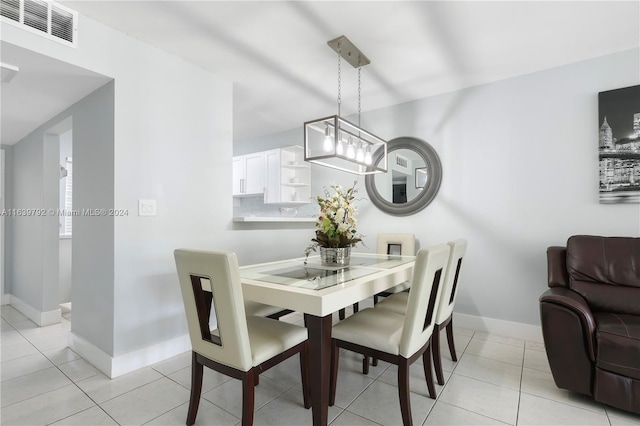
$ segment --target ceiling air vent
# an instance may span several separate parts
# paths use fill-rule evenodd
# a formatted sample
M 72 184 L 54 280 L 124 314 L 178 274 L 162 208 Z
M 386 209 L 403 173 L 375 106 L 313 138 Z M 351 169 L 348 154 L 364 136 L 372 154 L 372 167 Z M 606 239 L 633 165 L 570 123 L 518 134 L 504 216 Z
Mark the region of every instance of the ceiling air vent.
M 41 0 L 0 0 L 0 15 L 4 21 L 16 24 L 27 30 L 46 36 L 54 40 L 60 41 L 66 44 L 76 45 L 77 17 L 77 12 L 54 2 Z
M 396 154 L 396 164 L 398 167 L 405 168 L 405 170 L 408 166 L 408 160 L 406 157 Z

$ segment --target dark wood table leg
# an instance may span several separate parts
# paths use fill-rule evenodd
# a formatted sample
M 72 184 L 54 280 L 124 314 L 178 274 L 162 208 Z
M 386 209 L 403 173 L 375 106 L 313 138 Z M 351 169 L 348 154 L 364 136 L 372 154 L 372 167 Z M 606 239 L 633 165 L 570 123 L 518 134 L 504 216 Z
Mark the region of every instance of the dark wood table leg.
M 329 385 L 330 371 L 331 343 L 332 314 L 322 317 L 305 314 L 305 318 L 309 337 L 309 351 L 311 400 L 313 415 L 313 426 L 326 426 L 328 422 Z

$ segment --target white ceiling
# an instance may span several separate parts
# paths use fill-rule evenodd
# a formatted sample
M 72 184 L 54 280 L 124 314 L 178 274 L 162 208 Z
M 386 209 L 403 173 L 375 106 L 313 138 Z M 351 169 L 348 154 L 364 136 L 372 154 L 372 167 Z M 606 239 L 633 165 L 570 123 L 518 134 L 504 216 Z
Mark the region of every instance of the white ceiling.
M 13 145 L 34 130 L 110 80 L 106 77 L 89 71 L 1 41 L 0 46 L 0 62 L 18 67 L 19 71 L 9 83 L 2 83 L 0 91 L 1 120 L 0 143 L 4 145 Z
M 341 35 L 347 36 L 372 62 L 362 70 L 362 107 L 365 111 L 471 86 L 524 74 L 640 46 L 640 0 L 619 2 L 609 1 L 532 1 L 468 1 L 301 1 L 61 1 L 67 6 L 89 17 L 212 71 L 234 83 L 234 139 L 239 140 L 299 127 L 304 121 L 337 113 L 337 57 L 325 42 Z M 342 88 L 342 116 L 357 112 L 357 72 L 343 61 Z

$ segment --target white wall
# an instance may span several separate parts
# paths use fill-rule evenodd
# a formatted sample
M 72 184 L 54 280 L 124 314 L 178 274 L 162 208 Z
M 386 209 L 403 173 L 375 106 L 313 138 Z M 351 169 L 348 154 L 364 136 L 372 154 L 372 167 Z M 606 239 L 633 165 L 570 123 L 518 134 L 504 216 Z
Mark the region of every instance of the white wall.
M 58 303 L 66 303 L 71 301 L 72 268 L 72 238 L 59 238 L 59 264 L 58 287 Z
M 639 50 L 635 50 L 574 64 L 374 112 L 366 117 L 373 124 L 392 116 L 385 129 L 375 131 L 392 135 L 406 132 L 429 141 L 440 154 L 443 165 L 443 183 L 436 201 L 422 213 L 408 219 L 420 237 L 423 246 L 463 236 L 469 239 L 469 247 L 457 310 L 462 313 L 539 325 L 538 297 L 546 287 L 546 246 L 563 245 L 570 235 L 582 233 L 593 234 L 639 236 L 640 205 L 599 205 L 598 200 L 598 144 L 597 95 L 599 91 L 640 84 Z M 376 209 L 363 213 L 364 224 L 379 223 L 383 216 Z M 388 222 L 390 227 L 403 225 L 404 221 L 400 219 Z
M 4 293 L 0 295 L 2 304 L 6 304 L 10 302 L 10 296 L 12 289 L 13 263 L 13 253 L 10 249 L 13 232 L 12 226 L 13 218 L 6 215 L 2 220 L 4 224 L 4 242 L 2 240 L 4 257 L 4 263 L 2 272 L 4 280 Z M 3 144 L 1 148 L 5 158 L 3 182 L 4 194 L 4 208 L 8 209 L 13 207 L 13 194 L 11 189 L 13 185 L 13 146 L 5 146 Z
M 168 357 L 189 349 L 183 308 L 172 251 L 179 247 L 229 248 L 233 237 L 228 231 L 231 221 L 232 87 L 230 83 L 200 68 L 81 16 L 78 29 L 79 48 L 72 49 L 11 26 L 3 26 L 3 40 L 113 78 L 110 89 L 116 101 L 101 112 L 113 118 L 111 126 L 100 120 L 93 132 L 104 133 L 97 146 L 77 143 L 89 134 L 89 116 L 82 126 L 76 124 L 83 111 L 75 111 L 73 119 L 74 151 L 74 208 L 112 208 L 128 211 L 128 215 L 116 217 L 74 217 L 72 298 L 73 302 L 72 335 L 74 349 L 107 374 L 115 376 Z M 138 217 L 138 200 L 142 198 L 156 198 L 158 213 L 156 217 Z
M 72 330 L 73 336 L 82 339 L 105 354 L 112 354 L 115 338 L 113 330 L 115 320 L 114 275 L 115 254 L 114 249 L 115 216 L 73 216 L 72 225 L 73 234 L 72 253 L 72 281 L 71 298 L 73 305 Z M 73 209 L 77 211 L 114 208 L 115 145 L 114 132 L 115 115 L 114 110 L 116 92 L 114 82 L 110 82 L 86 97 L 71 108 L 73 139 Z M 97 361 L 90 360 L 103 370 L 109 370 Z M 91 354 L 80 354 L 91 359 Z M 82 348 L 78 346 L 77 351 L 82 352 Z
M 72 126 L 76 131 L 80 164 L 89 166 L 80 169 L 77 175 L 79 179 L 77 198 L 81 207 L 105 205 L 96 201 L 103 198 L 108 205 L 113 205 L 113 160 L 103 150 L 113 150 L 113 116 L 108 113 L 113 110 L 113 85 L 108 84 L 75 104 L 39 127 L 12 147 L 17 155 L 13 157 L 12 166 L 15 171 L 9 193 L 13 195 L 12 206 L 17 209 L 41 209 L 55 212 L 59 207 L 59 182 L 60 136 L 49 131 L 74 115 Z M 68 302 L 71 288 L 59 288 L 60 271 L 70 285 L 74 271 L 69 269 L 72 256 L 66 249 L 60 257 L 59 218 L 54 212 L 41 216 L 13 217 L 10 228 L 12 232 L 8 247 L 13 256 L 11 303 L 40 326 L 60 321 L 60 294 L 63 293 Z M 101 244 L 101 238 L 113 241 L 113 221 L 111 217 L 110 229 L 104 229 L 103 222 L 110 218 L 85 218 L 75 217 L 73 222 L 85 228 L 76 247 L 80 267 L 76 271 L 78 284 L 75 291 L 80 294 L 87 291 L 91 294 L 80 306 L 87 314 L 87 318 L 74 324 L 74 332 L 88 326 L 87 335 L 96 330 L 95 336 L 109 336 L 101 344 L 106 345 L 112 341 L 112 335 L 105 330 L 110 330 L 112 309 L 106 310 L 108 317 L 99 314 L 105 310 L 105 298 L 99 295 L 112 287 L 104 284 L 112 277 L 113 252 L 112 245 Z M 99 267 L 90 264 L 82 259 L 95 259 Z M 106 183 L 111 182 L 106 191 L 99 190 Z M 92 287 L 88 282 L 96 286 L 96 293 L 91 293 Z M 99 174 L 101 169 L 106 172 L 107 176 Z M 60 263 L 66 259 L 66 263 L 61 267 Z M 105 252 L 103 247 L 112 247 Z
M 5 264 L 5 215 L 0 216 L 0 304 L 5 304 L 5 278 L 4 274 L 6 269 Z M 4 209 L 6 204 L 5 199 L 6 198 L 5 185 L 6 176 L 5 171 L 6 166 L 5 163 L 5 150 L 0 148 L 0 208 Z
M 57 266 L 57 228 L 49 229 L 49 220 L 47 216 L 34 214 L 13 217 L 13 233 L 9 243 L 14 256 L 12 280 L 12 295 L 17 301 L 30 307 L 35 311 L 26 313 L 38 324 L 42 324 L 41 314 L 49 313 L 55 317 L 56 303 L 49 298 L 51 291 L 47 288 L 50 278 L 44 274 L 53 273 L 56 287 L 58 273 Z M 14 199 L 13 208 L 26 211 L 33 209 L 44 210 L 57 207 L 57 179 L 54 194 L 56 203 L 52 206 L 48 204 L 52 197 L 48 192 L 52 183 L 47 181 L 51 172 L 50 160 L 57 165 L 58 143 L 41 132 L 33 132 L 13 147 L 14 155 L 12 161 L 14 169 L 12 191 Z M 55 231 L 55 245 L 51 235 Z M 56 263 L 51 262 L 55 257 Z M 34 317 L 33 312 L 39 313 Z M 21 285 L 16 283 L 26 283 Z
M 365 113 L 361 116 L 363 127 L 387 139 L 411 135 L 427 141 L 438 151 L 443 167 L 443 182 L 437 198 L 423 212 L 407 217 L 395 217 L 384 214 L 369 202 L 359 202 L 360 231 L 366 235 L 367 250 L 375 251 L 375 235 L 379 232 L 414 232 L 422 248 L 461 237 L 470 240 L 462 272 L 456 312 L 470 315 L 528 324 L 540 324 L 538 298 L 546 288 L 546 248 L 551 245 L 563 245 L 572 234 L 590 234 L 636 236 L 640 235 L 640 205 L 599 205 L 598 200 L 598 92 L 639 84 L 640 52 L 636 49 L 595 59 Z M 250 152 L 250 146 L 262 147 L 278 141 L 283 144 L 302 143 L 302 132 L 296 129 L 277 135 L 238 143 L 237 153 Z M 331 181 L 348 184 L 354 177 L 313 165 L 312 170 L 315 194 Z M 305 229 L 292 243 L 304 246 L 313 233 Z M 366 196 L 362 179 L 360 195 Z

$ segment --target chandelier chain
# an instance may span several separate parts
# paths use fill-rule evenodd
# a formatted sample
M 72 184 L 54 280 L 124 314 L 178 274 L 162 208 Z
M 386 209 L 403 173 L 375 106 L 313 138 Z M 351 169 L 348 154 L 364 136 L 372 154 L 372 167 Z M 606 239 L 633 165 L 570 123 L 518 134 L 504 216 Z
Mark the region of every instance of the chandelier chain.
M 338 95 L 337 99 L 338 115 L 339 117 L 341 114 L 341 45 L 339 42 L 337 47 L 338 61 Z
M 358 66 L 358 127 L 360 127 L 361 105 L 361 68 L 360 59 L 359 57 Z

